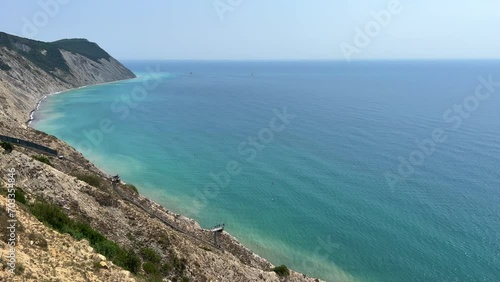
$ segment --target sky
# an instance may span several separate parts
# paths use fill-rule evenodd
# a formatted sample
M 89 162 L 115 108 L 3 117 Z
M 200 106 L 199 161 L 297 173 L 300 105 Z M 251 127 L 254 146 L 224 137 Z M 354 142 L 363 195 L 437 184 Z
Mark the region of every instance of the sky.
M 147 1 L 89 0 L 34 0 L 30 1 L 0 0 L 0 31 L 43 41 L 53 41 L 65 38 L 84 38 L 97 43 L 117 59 L 268 60 L 323 60 L 410 59 L 480 59 L 500 58 L 500 37 L 498 31 L 500 24 L 500 1 L 496 0 L 272 0 L 151 0 Z

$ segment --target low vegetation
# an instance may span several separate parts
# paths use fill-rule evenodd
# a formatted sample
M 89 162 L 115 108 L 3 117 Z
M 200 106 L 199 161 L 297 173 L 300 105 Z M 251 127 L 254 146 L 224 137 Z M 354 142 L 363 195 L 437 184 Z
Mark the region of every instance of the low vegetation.
M 123 248 L 114 242 L 108 239 L 99 232 L 93 229 L 86 223 L 74 220 L 68 217 L 58 206 L 43 202 L 38 202 L 30 207 L 31 212 L 37 219 L 60 232 L 69 234 L 74 238 L 78 240 L 87 239 L 92 247 L 99 253 L 101 253 L 114 263 L 133 273 L 138 273 L 141 265 L 141 261 L 138 255 L 132 250 Z
M 0 147 L 2 147 L 5 151 L 5 152 L 9 153 L 13 151 L 14 148 L 12 144 L 8 142 L 3 141 L 0 143 Z
M 162 277 L 172 277 L 172 281 L 189 281 L 189 279 L 183 275 L 186 269 L 186 263 L 187 263 L 185 259 L 179 259 L 175 252 L 171 251 L 169 254 L 169 259 L 166 263 L 162 263 L 162 258 L 158 252 L 150 248 L 141 248 L 140 254 L 143 260 L 142 267 L 146 275 L 147 281 L 153 282 L 154 281 L 162 281 Z
M 0 33 L 0 47 L 6 47 L 21 54 L 44 71 L 55 76 L 54 71 L 57 69 L 61 70 L 65 72 L 69 72 L 69 67 L 63 57 L 57 46 L 52 44 L 28 39 L 19 37 L 1 32 Z
M 159 238 L 158 237 L 158 242 L 164 249 L 168 249 L 170 245 L 170 240 L 168 236 L 164 234 L 161 234 Z
M 0 70 L 4 71 L 8 71 L 11 70 L 11 67 L 5 63 L 1 61 L 0 62 Z
M 15 190 L 14 195 L 15 193 L 15 200 L 19 203 L 26 205 L 27 204 L 27 200 L 25 196 L 25 193 L 20 189 L 16 187 Z M 8 197 L 9 191 L 10 190 L 6 187 L 4 185 L 1 181 L 0 184 L 0 194 L 6 197 Z
M 142 249 L 141 249 L 140 253 L 142 257 L 145 261 L 157 264 L 158 263 L 161 261 L 161 256 L 154 250 L 150 248 L 144 248 Z
M 110 60 L 110 55 L 96 44 L 85 39 L 64 39 L 58 41 L 52 42 L 53 45 L 58 47 L 58 48 L 66 50 L 71 52 L 76 53 L 91 59 L 97 62 L 99 59 L 103 59 Z
M 16 189 L 15 192 L 15 200 L 25 205 L 27 204 L 27 201 L 25 195 L 23 191 L 19 189 Z
M 53 165 L 50 160 L 50 159 L 45 156 L 37 156 L 33 155 L 32 158 L 36 160 L 51 166 L 53 167 Z
M 108 239 L 102 234 L 88 225 L 87 223 L 73 219 L 66 215 L 59 206 L 49 203 L 44 200 L 39 199 L 33 204 L 29 204 L 24 193 L 21 189 L 16 189 L 16 200 L 20 203 L 25 204 L 22 206 L 35 217 L 46 225 L 59 232 L 68 234 L 77 240 L 86 239 L 96 252 L 100 253 L 115 264 L 125 269 L 149 282 L 163 281 L 163 278 L 169 277 L 171 281 L 180 281 L 187 282 L 190 280 L 185 275 L 187 264 L 186 259 L 178 257 L 174 251 L 170 250 L 166 259 L 163 259 L 159 252 L 154 249 L 149 247 L 145 247 L 141 249 L 137 253 L 132 249 L 122 247 L 113 241 Z M 41 234 L 29 233 L 25 235 L 35 245 L 44 249 L 48 248 L 48 243 Z M 169 249 L 170 241 L 166 235 L 163 235 L 158 239 L 163 249 Z M 0 229 L 6 229 L 7 226 L 3 226 L 1 222 L 7 223 L 7 213 L 2 209 L 0 209 Z M 0 189 L 6 192 L 4 185 L 0 181 Z M 20 230 L 25 230 L 20 224 Z M 101 267 L 96 264 L 96 268 Z
M 126 184 L 125 186 L 127 189 L 135 194 L 139 194 L 138 190 L 134 185 L 130 184 Z
M 69 67 L 63 57 L 60 49 L 64 49 L 73 53 L 82 55 L 96 61 L 103 59 L 110 60 L 110 55 L 95 43 L 90 42 L 85 39 L 67 39 L 56 41 L 51 43 L 32 40 L 0 32 L 0 47 L 6 47 L 19 53 L 41 69 L 55 77 L 58 77 L 55 72 L 57 69 L 66 72 L 70 71 Z M 12 68 L 3 62 L 0 62 L 0 70 L 8 71 Z
M 283 277 L 289 276 L 290 273 L 289 270 L 286 265 L 282 265 L 272 268 L 271 270 L 275 272 L 278 276 Z
M 24 273 L 25 269 L 24 265 L 20 263 L 16 263 L 16 266 L 14 271 L 15 275 L 20 275 Z
M 8 267 L 7 261 L 3 259 L 5 258 L 1 257 L 0 258 L 0 269 L 1 271 L 5 271 Z
M 78 174 L 77 173 L 76 178 L 87 183 L 88 184 L 97 188 L 100 188 L 102 183 L 102 179 L 98 176 L 93 174 Z
M 142 266 L 145 273 L 151 275 L 157 276 L 159 274 L 159 270 L 157 264 L 150 262 L 144 262 Z

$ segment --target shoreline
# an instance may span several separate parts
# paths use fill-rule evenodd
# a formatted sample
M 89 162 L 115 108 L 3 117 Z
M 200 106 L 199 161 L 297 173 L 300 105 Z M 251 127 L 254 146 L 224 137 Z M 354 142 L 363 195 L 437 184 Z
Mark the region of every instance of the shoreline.
M 39 108 L 42 102 L 48 97 L 54 95 L 63 94 L 66 92 L 77 90 L 93 86 L 96 86 L 110 84 L 131 80 L 139 78 L 135 73 L 133 74 L 137 77 L 118 80 L 107 82 L 86 85 L 74 88 L 71 88 L 46 94 L 38 100 L 34 108 L 30 111 L 29 115 L 29 119 L 25 122 L 26 127 L 31 127 L 30 124 L 35 120 L 34 115 Z

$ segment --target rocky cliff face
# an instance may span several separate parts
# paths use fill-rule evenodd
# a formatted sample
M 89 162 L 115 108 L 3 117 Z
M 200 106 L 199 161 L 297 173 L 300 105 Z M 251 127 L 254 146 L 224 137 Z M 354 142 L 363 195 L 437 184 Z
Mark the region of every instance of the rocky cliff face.
M 83 86 L 133 78 L 136 77 L 133 73 L 95 44 L 81 39 L 59 41 L 52 43 L 39 42 L 6 34 L 0 32 L 0 120 L 14 122 L 21 127 L 29 118 L 29 114 L 34 108 L 39 100 L 45 95 Z
M 16 189 L 25 196 L 16 195 L 16 202 L 18 223 L 16 252 L 17 268 L 15 276 L 9 273 L 8 261 L 0 258 L 0 281 L 229 281 L 319 281 L 293 271 L 283 277 L 271 270 L 274 265 L 254 254 L 226 232 L 219 235 L 223 249 L 210 245 L 211 233 L 201 228 L 195 221 L 170 212 L 122 183 L 115 187 L 111 185 L 110 177 L 96 167 L 70 146 L 54 137 L 25 126 L 28 115 L 39 99 L 46 94 L 86 85 L 135 77 L 131 72 L 96 45 L 80 39 L 59 41 L 52 44 L 36 42 L 0 33 L 0 134 L 20 138 L 56 149 L 66 158 L 62 159 L 14 144 L 13 152 L 0 148 L 0 203 L 6 203 L 7 172 L 15 168 Z M 40 211 L 35 217 L 36 206 L 41 203 L 47 203 L 56 207 L 50 211 L 56 216 L 58 210 L 75 222 L 82 222 L 94 230 L 85 229 L 92 237 L 69 231 L 72 235 L 56 232 L 57 227 L 40 217 Z M 127 263 L 118 266 L 98 253 L 106 251 L 113 258 L 112 244 L 128 250 L 139 258 L 139 268 L 133 268 Z M 0 237 L 5 238 L 9 235 L 4 227 L 8 218 L 5 211 L 0 210 Z M 5 258 L 10 250 L 3 238 L 0 243 L 0 257 Z M 113 243 L 95 244 L 96 231 Z M 135 269 L 130 272 L 122 268 Z
M 13 275 L 7 271 L 0 272 L 0 281 L 58 281 L 91 282 L 104 281 L 129 282 L 136 281 L 131 273 L 114 265 L 92 248 L 87 240 L 77 241 L 67 234 L 58 233 L 41 223 L 22 207 L 19 205 L 17 210 L 18 230 L 19 240 L 16 245 L 16 263 L 17 275 Z M 0 213 L 1 227 L 0 234 L 4 239 L 9 235 L 5 224 L 7 219 L 7 213 L 1 208 Z M 3 269 L 8 265 L 9 260 L 3 251 L 0 263 Z M 0 250 L 8 250 L 10 246 L 2 239 L 0 245 Z M 7 198 L 0 194 L 0 201 L 3 203 L 7 202 Z

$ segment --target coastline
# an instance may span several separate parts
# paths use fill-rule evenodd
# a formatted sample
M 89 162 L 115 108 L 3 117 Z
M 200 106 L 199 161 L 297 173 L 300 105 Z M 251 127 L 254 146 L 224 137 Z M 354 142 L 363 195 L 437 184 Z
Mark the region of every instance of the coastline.
M 30 124 L 35 120 L 34 115 L 35 113 L 39 108 L 41 104 L 46 98 L 50 96 L 59 94 L 63 94 L 67 92 L 85 88 L 93 86 L 96 86 L 110 84 L 131 80 L 139 78 L 135 73 L 133 74 L 137 76 L 133 78 L 129 78 L 118 80 L 107 82 L 86 85 L 74 88 L 71 88 L 63 90 L 50 93 L 45 95 L 37 101 L 37 102 L 34 108 L 30 111 L 29 115 L 29 119 L 25 122 L 26 127 L 30 127 Z
M 173 212 L 166 206 L 155 201 L 139 192 L 137 196 L 139 203 L 144 202 L 148 203 L 148 207 L 154 207 L 155 212 L 160 212 L 177 219 L 180 219 L 182 227 L 186 228 L 185 230 L 177 231 L 198 240 L 203 240 L 201 236 L 206 235 L 207 233 L 211 234 L 209 229 L 202 228 L 200 224 L 195 219 Z M 224 234 L 232 250 L 236 246 L 237 251 L 246 256 L 250 256 L 263 265 L 268 265 L 268 269 L 276 266 L 267 259 L 254 252 L 243 244 L 235 237 L 226 231 Z M 30 113 L 30 119 L 27 124 L 28 127 L 36 129 L 30 126 L 32 121 L 35 120 L 34 115 L 39 108 L 42 102 L 49 96 L 59 94 L 92 86 L 104 85 L 139 78 L 136 77 L 132 78 L 97 84 L 92 84 L 51 93 L 43 96 L 37 103 L 34 109 Z M 113 176 L 109 172 L 92 162 L 90 162 L 97 170 L 110 179 Z M 68 144 L 73 149 L 78 152 L 74 147 Z M 193 235 L 197 236 L 201 234 L 199 238 L 194 237 Z M 228 250 L 220 249 L 224 252 Z M 292 269 L 289 270 L 299 273 Z M 324 281 L 319 279 L 316 281 Z M 64 142 L 66 141 L 62 140 L 60 141 Z M 121 183 L 125 184 L 127 183 L 123 182 Z M 253 266 L 258 268 L 256 265 Z
M 38 101 L 34 109 L 30 111 L 29 118 L 27 122 L 26 121 L 26 126 L 29 127 L 30 127 L 31 122 L 34 120 L 34 113 L 38 110 L 40 105 L 42 101 L 50 95 L 61 93 L 61 91 L 57 92 L 56 92 L 49 94 L 45 95 L 41 98 Z

